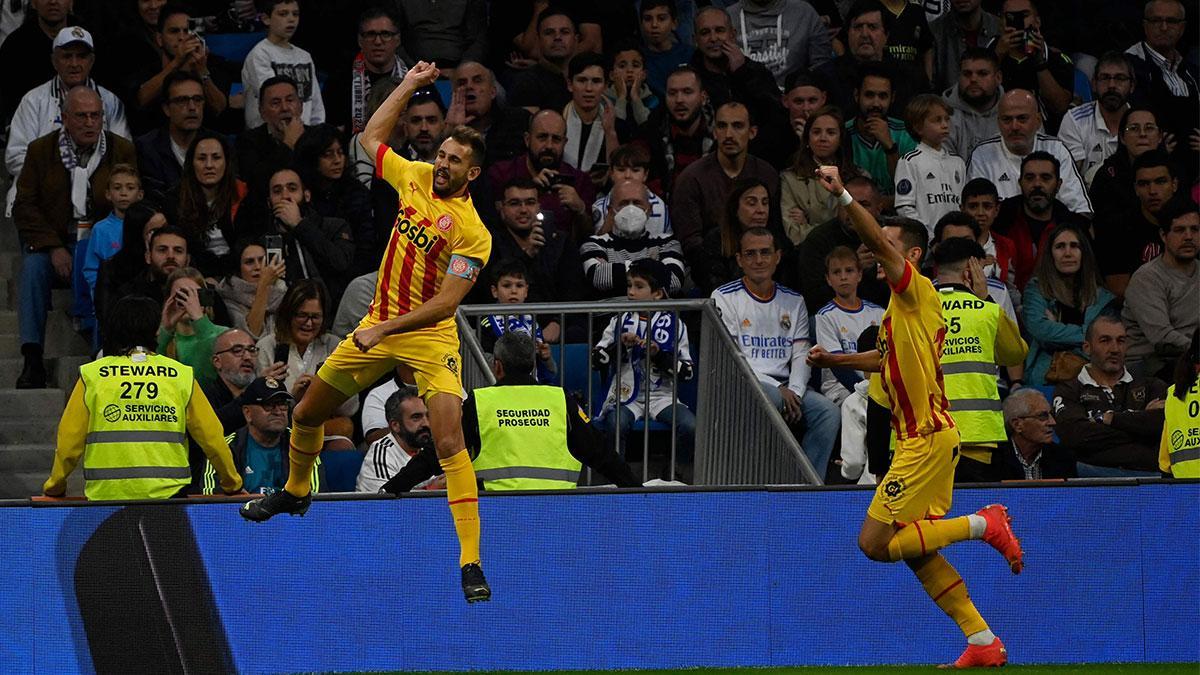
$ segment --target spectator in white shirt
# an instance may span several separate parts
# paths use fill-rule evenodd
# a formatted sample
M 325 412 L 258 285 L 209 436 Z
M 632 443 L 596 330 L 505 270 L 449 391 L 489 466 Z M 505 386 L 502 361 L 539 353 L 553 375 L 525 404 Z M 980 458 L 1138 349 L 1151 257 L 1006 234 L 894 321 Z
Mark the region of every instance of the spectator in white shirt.
M 1062 119 L 1058 135 L 1071 153 L 1077 168 L 1084 177 L 1086 184 L 1090 185 L 1091 178 L 1104 161 L 1116 151 L 1118 143 L 1119 123 L 1124 113 L 1129 107 L 1129 100 L 1134 88 L 1134 72 L 1130 57 L 1120 52 L 1109 52 L 1102 56 L 1097 65 L 1092 84 L 1096 99 L 1082 105 L 1069 109 Z
M 809 316 L 803 297 L 790 289 L 774 282 L 773 277 L 781 258 L 781 252 L 774 234 L 766 228 L 756 227 L 742 231 L 736 259 L 744 274 L 742 278 L 717 288 L 711 296 L 727 330 L 757 376 L 761 388 L 790 424 L 807 423 L 801 443 L 818 476 L 824 478 L 841 419 L 837 406 L 819 393 L 808 388 L 810 372 L 806 357 L 812 342 L 810 335 Z
M 895 174 L 895 208 L 898 214 L 921 221 L 931 236 L 938 220 L 947 213 L 957 210 L 966 171 L 965 164 L 961 158 L 948 152 L 943 146 L 950 132 L 951 108 L 939 96 L 924 93 L 911 100 L 906 110 L 906 125 L 911 135 L 919 140 L 917 148 L 903 156 L 897 163 Z
M 315 64 L 309 52 L 292 44 L 291 40 L 299 24 L 300 16 L 300 3 L 296 0 L 266 0 L 260 3 L 262 11 L 260 18 L 267 29 L 267 36 L 252 49 L 246 57 L 242 70 L 242 81 L 246 91 L 245 112 L 246 129 L 253 129 L 263 123 L 258 100 L 261 84 L 273 77 L 286 76 L 296 83 L 299 97 L 303 104 L 301 120 L 305 125 L 316 125 L 325 121 L 325 111 Z
M 386 433 L 370 444 L 365 456 L 356 483 L 356 492 L 373 493 L 379 492 L 383 485 L 423 449 L 431 446 L 432 438 L 426 405 L 414 388 L 404 387 L 396 390 L 387 398 L 384 407 L 387 428 Z

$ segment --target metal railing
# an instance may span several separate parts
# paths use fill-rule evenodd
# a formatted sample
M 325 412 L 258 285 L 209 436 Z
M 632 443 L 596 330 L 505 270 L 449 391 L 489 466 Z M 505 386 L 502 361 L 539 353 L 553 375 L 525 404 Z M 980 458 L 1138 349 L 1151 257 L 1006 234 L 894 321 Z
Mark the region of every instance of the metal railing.
M 558 317 L 559 326 L 566 327 L 568 316 L 585 315 L 589 355 L 594 345 L 597 323 L 626 312 L 671 312 L 677 329 L 674 340 L 677 345 L 681 312 L 700 316 L 700 340 L 691 343 L 697 381 L 697 401 L 693 483 L 697 485 L 823 484 L 780 414 L 759 386 L 755 374 L 726 330 L 711 300 L 666 300 L 649 303 L 614 301 L 459 306 L 457 316 L 463 348 L 463 379 L 466 390 L 495 383 L 489 361 L 479 341 L 480 328 L 472 329 L 469 318 L 516 313 Z M 641 454 L 643 481 L 649 478 L 651 423 L 643 419 Z M 585 411 L 593 416 L 594 385 L 589 361 L 583 365 Z M 670 434 L 669 476 L 676 476 L 677 452 L 676 418 L 672 414 Z M 643 405 L 648 409 L 649 350 L 643 350 Z M 578 365 L 563 357 L 558 365 L 559 382 L 566 382 Z M 615 391 L 621 392 L 622 350 L 616 350 L 614 362 Z M 678 368 L 672 370 L 673 403 L 679 402 Z M 567 354 L 564 328 L 558 340 L 560 358 Z M 632 432 L 626 442 L 626 458 L 632 460 Z M 614 433 L 614 447 L 621 442 Z

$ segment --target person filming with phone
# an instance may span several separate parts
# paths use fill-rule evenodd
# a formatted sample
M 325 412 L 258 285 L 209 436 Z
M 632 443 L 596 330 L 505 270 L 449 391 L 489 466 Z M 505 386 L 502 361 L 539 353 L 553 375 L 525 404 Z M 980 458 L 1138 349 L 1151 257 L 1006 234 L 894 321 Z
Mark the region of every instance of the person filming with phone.
M 1036 93 L 1040 107 L 1055 133 L 1063 115 L 1072 104 L 1075 70 L 1073 62 L 1062 51 L 1047 44 L 1042 31 L 1042 20 L 1035 0 L 1005 0 L 1002 7 L 1003 28 L 1001 34 L 988 45 L 999 59 L 1004 90 L 1025 89 Z
M 182 363 L 192 368 L 197 382 L 203 387 L 211 385 L 217 376 L 212 360 L 213 344 L 217 337 L 227 330 L 227 326 L 214 322 L 217 295 L 208 285 L 204 277 L 197 269 L 190 267 L 180 267 L 167 276 L 165 299 L 161 311 L 161 319 L 157 339 L 157 352 Z M 228 323 L 227 312 L 222 311 L 218 321 Z

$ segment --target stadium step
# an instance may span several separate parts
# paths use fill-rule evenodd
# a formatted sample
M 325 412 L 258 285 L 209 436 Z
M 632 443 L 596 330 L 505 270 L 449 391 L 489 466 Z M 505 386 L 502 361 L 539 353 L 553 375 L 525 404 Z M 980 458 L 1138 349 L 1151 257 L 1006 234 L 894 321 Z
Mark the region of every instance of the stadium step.
M 0 472 L 8 473 L 17 472 L 49 472 L 52 464 L 55 451 L 55 444 L 14 444 L 10 445 L 0 446 Z
M 29 419 L 58 418 L 64 407 L 64 395 L 61 389 L 23 390 L 0 388 L 0 419 L 25 418 Z
M 26 499 L 32 496 L 41 494 L 43 483 L 49 475 L 51 465 L 47 464 L 43 469 L 32 471 L 20 471 L 12 472 L 0 470 L 0 499 Z M 77 469 L 68 477 L 66 494 L 76 496 L 82 495 L 84 483 L 81 470 Z
M 50 443 L 54 443 L 56 437 L 59 415 L 45 415 L 34 419 L 20 419 L 6 418 L 0 419 L 0 445 L 36 445 Z

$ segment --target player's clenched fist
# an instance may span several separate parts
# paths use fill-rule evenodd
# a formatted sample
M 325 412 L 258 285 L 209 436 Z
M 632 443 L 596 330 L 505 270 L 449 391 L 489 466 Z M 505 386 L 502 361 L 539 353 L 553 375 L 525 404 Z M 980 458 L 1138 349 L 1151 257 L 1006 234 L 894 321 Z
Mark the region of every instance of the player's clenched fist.
M 410 83 L 415 88 L 419 89 L 432 84 L 439 76 L 440 72 L 433 63 L 420 61 L 409 70 L 404 79 Z
M 366 328 L 360 328 L 355 331 L 352 336 L 355 346 L 363 352 L 366 352 L 381 341 L 385 336 L 379 325 Z
M 841 181 L 838 166 L 826 166 L 824 165 L 817 168 L 816 173 L 820 183 L 825 189 L 835 196 L 840 196 L 845 189 Z

